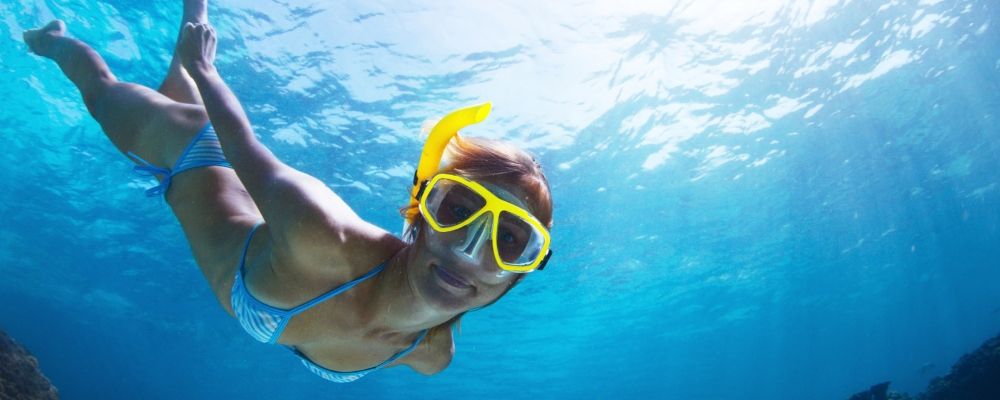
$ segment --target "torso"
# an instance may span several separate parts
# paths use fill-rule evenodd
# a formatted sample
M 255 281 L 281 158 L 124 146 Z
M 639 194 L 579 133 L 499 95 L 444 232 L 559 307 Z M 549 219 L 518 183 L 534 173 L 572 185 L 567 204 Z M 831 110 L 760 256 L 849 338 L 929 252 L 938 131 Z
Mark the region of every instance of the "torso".
M 242 186 L 233 170 L 219 167 L 194 169 L 175 178 L 167 199 L 184 228 L 196 260 L 209 282 L 220 304 L 232 316 L 230 295 L 243 244 L 251 227 L 261 219 L 259 211 Z M 295 347 L 320 366 L 339 371 L 353 371 L 377 365 L 408 346 L 417 333 L 366 338 L 362 317 L 358 316 L 369 286 L 363 283 L 293 318 L 279 338 L 279 343 Z M 389 239 L 362 240 L 363 246 L 353 246 L 346 259 L 330 259 L 322 264 L 330 268 L 311 268 L 305 273 L 274 255 L 270 232 L 265 224 L 254 236 L 247 255 L 247 284 L 252 294 L 260 300 L 279 308 L 291 308 L 363 274 L 400 250 L 406 244 L 384 232 L 365 236 Z M 442 370 L 451 360 L 453 344 L 450 328 L 432 330 L 416 349 L 392 365 L 407 365 L 422 373 L 429 374 Z
M 369 293 L 372 280 L 370 279 L 293 317 L 279 337 L 278 343 L 294 347 L 319 365 L 336 371 L 353 371 L 365 369 L 378 364 L 411 345 L 420 332 L 398 333 L 373 333 L 367 321 L 378 317 L 360 315 Z M 314 268 L 307 272 L 281 264 L 282 260 L 273 254 L 268 234 L 264 225 L 252 241 L 247 255 L 245 283 L 252 294 L 260 300 L 275 307 L 289 309 L 304 303 L 342 284 L 367 273 L 374 267 L 396 254 L 405 244 L 400 241 L 396 243 L 372 243 L 369 249 L 353 249 L 351 262 L 331 260 L 330 268 Z M 452 331 L 446 327 L 437 327 L 432 329 L 414 351 L 389 366 L 406 365 L 422 373 L 428 374 L 438 372 L 450 363 L 453 346 Z M 380 274 L 397 272 L 386 268 Z M 316 270 L 325 272 L 317 275 Z

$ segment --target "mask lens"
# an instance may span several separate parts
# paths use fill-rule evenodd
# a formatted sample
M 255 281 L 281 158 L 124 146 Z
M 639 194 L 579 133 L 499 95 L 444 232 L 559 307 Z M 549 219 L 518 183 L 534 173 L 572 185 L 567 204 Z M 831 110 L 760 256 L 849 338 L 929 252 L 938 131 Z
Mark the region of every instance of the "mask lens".
M 440 179 L 431 189 L 426 201 L 426 206 L 430 215 L 439 226 L 446 227 L 457 225 L 467 221 L 485 206 L 485 199 L 470 189 L 461 184 L 445 179 Z
M 500 213 L 499 223 L 495 240 L 498 252 L 502 261 L 512 265 L 527 265 L 533 263 L 540 255 L 544 240 L 544 235 L 532 224 L 518 216 L 505 211 Z

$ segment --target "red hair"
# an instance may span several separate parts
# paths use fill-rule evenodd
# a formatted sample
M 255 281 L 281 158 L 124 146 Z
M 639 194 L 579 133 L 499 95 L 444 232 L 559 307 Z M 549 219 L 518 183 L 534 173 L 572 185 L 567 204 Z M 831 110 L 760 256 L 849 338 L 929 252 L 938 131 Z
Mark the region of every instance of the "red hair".
M 523 190 L 527 196 L 526 202 L 530 212 L 547 228 L 551 228 L 553 207 L 549 185 L 540 165 L 524 150 L 504 142 L 480 138 L 467 138 L 456 135 L 445 149 L 445 165 L 438 172 L 452 173 L 473 180 L 485 180 L 517 186 Z M 415 204 L 403 207 L 400 212 L 403 217 L 410 215 L 416 216 L 414 225 L 422 221 Z

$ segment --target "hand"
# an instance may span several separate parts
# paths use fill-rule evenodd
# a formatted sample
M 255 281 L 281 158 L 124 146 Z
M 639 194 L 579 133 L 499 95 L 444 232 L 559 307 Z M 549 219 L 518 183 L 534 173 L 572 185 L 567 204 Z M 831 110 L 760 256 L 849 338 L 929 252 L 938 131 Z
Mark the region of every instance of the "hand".
M 180 59 L 181 63 L 189 73 L 196 73 L 201 71 L 207 67 L 212 67 L 214 62 L 216 50 L 216 37 L 214 29 L 208 23 L 201 23 L 197 24 L 188 22 L 183 27 L 180 39 L 178 42 L 176 51 Z

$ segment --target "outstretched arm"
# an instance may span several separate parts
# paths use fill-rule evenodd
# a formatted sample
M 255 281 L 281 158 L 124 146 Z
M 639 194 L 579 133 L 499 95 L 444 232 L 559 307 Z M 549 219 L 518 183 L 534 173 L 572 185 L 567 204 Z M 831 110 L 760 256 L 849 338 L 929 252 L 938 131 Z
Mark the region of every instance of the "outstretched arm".
M 214 66 L 216 39 L 214 30 L 207 24 L 188 24 L 184 27 L 177 51 L 183 65 L 195 81 L 212 124 L 217 132 L 224 154 L 260 210 L 272 233 L 276 249 L 300 264 L 320 266 L 343 260 L 341 249 L 347 249 L 359 236 L 345 231 L 360 227 L 370 235 L 378 233 L 368 228 L 374 228 L 360 219 L 348 205 L 319 180 L 284 164 L 257 140 L 244 111 L 238 100 L 219 75 Z
M 239 178 L 257 203 L 261 203 L 270 179 L 283 168 L 282 164 L 267 148 L 257 141 L 241 104 L 219 75 L 214 65 L 216 41 L 214 31 L 209 25 L 188 23 L 183 28 L 177 51 L 185 68 L 193 78 L 202 97 L 211 122 L 219 137 L 226 158 L 233 166 Z

